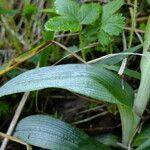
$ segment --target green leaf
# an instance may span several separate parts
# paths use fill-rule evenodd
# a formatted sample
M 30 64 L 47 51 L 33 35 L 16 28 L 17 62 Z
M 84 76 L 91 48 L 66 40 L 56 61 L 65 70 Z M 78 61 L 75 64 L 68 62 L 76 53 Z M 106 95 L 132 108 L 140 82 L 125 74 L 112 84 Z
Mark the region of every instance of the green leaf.
M 116 75 L 108 70 L 101 67 L 97 67 L 93 65 L 77 64 L 71 64 L 69 65 L 63 65 L 48 67 L 44 67 L 28 71 L 14 78 L 8 82 L 0 88 L 0 96 L 16 93 L 30 91 L 38 90 L 46 88 L 60 88 L 68 90 L 97 100 L 102 100 L 108 102 L 119 104 L 123 104 L 128 106 L 132 106 L 133 95 L 133 91 L 129 85 L 125 83 L 125 88 L 126 89 L 122 90 L 120 82 L 120 78 Z M 115 89 L 114 87 L 115 84 Z
M 133 147 L 137 147 L 144 144 L 147 140 L 150 140 L 150 126 L 148 125 L 145 127 L 144 127 L 140 133 L 135 136 L 137 137 L 135 137 L 132 145 Z
M 111 2 L 110 2 L 107 4 L 103 6 L 103 13 L 102 18 L 102 22 L 105 21 L 115 13 L 123 6 L 124 2 L 124 0 L 115 0 Z
M 56 0 L 55 2 L 56 12 L 60 15 L 70 18 L 72 18 L 74 20 L 78 20 L 78 16 L 79 10 L 80 8 L 79 3 L 75 2 L 77 1 L 71 0 Z
M 118 105 L 118 107 L 120 115 L 122 127 L 122 142 L 124 145 L 128 145 L 136 131 L 137 127 L 137 120 L 139 119 L 135 112 L 132 110 L 133 109 L 122 105 Z
M 136 52 L 136 51 L 141 49 L 143 45 L 141 44 L 139 45 L 138 45 L 134 47 L 128 49 L 120 53 L 120 55 L 116 55 L 109 57 L 106 57 L 110 55 L 112 54 L 105 55 L 107 56 L 105 57 L 107 58 L 101 59 L 99 61 L 98 60 L 96 64 L 99 65 L 110 65 L 108 66 L 116 64 L 122 61 L 125 57 L 130 56 L 126 54 L 125 56 L 123 53 L 131 53 Z
M 33 14 L 34 15 L 37 11 L 37 6 L 33 4 L 29 4 L 25 5 L 25 6 L 23 10 L 23 15 L 26 19 L 30 20 Z
M 39 62 L 39 66 L 41 67 L 49 65 L 48 64 L 49 57 L 52 52 L 52 46 L 47 47 L 43 52 L 42 52 L 40 56 L 40 60 L 38 60 Z M 55 39 L 54 38 L 54 32 L 52 31 L 48 31 L 50 32 L 42 32 L 42 34 L 44 41 L 47 41 Z
M 98 41 L 104 46 L 109 44 L 110 42 L 110 37 L 108 33 L 106 33 L 102 28 L 98 34 Z
M 40 147 L 45 149 L 54 150 L 98 150 L 100 149 L 105 150 L 109 150 L 110 149 L 106 146 L 95 140 L 91 138 L 86 134 L 78 129 L 73 127 L 70 125 L 57 119 L 44 115 L 35 115 L 24 118 L 20 121 L 17 126 L 14 135 L 18 138 L 28 143 L 29 144 Z
M 89 24 L 95 21 L 96 21 L 96 20 L 99 16 L 100 12 L 100 8 L 102 8 L 97 4 L 83 4 L 83 6 L 82 4 L 78 15 L 80 17 L 78 17 L 81 25 L 82 24 Z
M 116 35 L 116 36 L 120 34 L 123 30 L 125 25 L 125 20 L 124 22 L 125 18 L 121 15 L 123 14 L 118 14 L 110 16 L 107 20 L 102 22 L 102 29 L 110 35 L 113 36 L 111 35 Z
M 101 26 L 99 31 L 98 38 L 99 42 L 103 45 L 106 46 L 110 43 L 111 39 L 110 41 L 110 36 L 114 35 L 118 35 L 123 31 L 125 24 L 125 20 L 124 22 L 125 18 L 120 14 L 116 14 L 116 13 L 124 3 L 124 1 L 122 0 L 115 0 L 111 2 L 110 2 L 102 7 L 102 15 Z
M 55 2 L 56 12 L 61 16 L 57 17 L 54 17 L 48 20 L 45 25 L 45 29 L 48 31 L 68 31 L 75 32 L 80 31 L 82 27 L 81 26 L 78 20 L 78 16 L 79 10 L 80 8 L 78 3 L 74 1 L 70 0 L 56 0 Z
M 149 150 L 150 148 L 150 139 L 149 139 L 146 141 L 137 148 L 136 150 Z
M 100 10 L 100 5 L 96 4 L 86 4 L 78 5 L 80 4 L 75 1 L 71 0 L 56 0 L 55 2 L 56 12 L 61 16 L 52 18 L 45 24 L 45 29 L 48 31 L 56 31 L 54 30 L 61 31 L 69 31 L 74 32 L 81 31 L 82 27 L 82 24 L 90 24 L 94 22 L 98 18 L 101 11 Z
M 124 74 L 139 80 L 141 79 L 141 73 L 138 72 L 127 68 L 124 70 Z M 116 66 L 114 65 L 110 66 L 106 65 L 104 67 L 110 70 L 112 70 L 118 72 L 120 68 L 120 66 Z
M 150 83 L 149 85 L 150 81 L 150 53 L 149 49 L 150 45 L 150 16 L 149 16 L 146 28 L 145 34 L 145 38 L 143 48 L 143 56 L 142 56 L 140 68 L 141 68 L 141 80 L 140 84 L 136 98 L 134 102 L 134 109 L 138 115 L 139 114 L 141 116 L 145 110 L 145 109 L 150 97 Z
M 61 17 L 56 17 L 52 18 L 48 21 L 47 21 L 45 25 L 45 29 L 48 31 L 68 31 L 75 32 L 80 31 L 82 27 L 81 26 L 78 21 L 70 19 L 71 18 Z
M 89 45 L 91 43 L 93 43 L 97 41 L 97 37 L 98 27 L 94 25 L 90 25 L 88 26 L 83 28 L 82 31 L 81 33 L 80 31 L 80 37 L 79 35 L 80 39 L 80 46 L 79 44 L 80 49 L 86 53 L 86 52 L 90 52 L 91 54 L 91 52 L 93 49 L 94 48 L 89 48 L 85 49 L 84 47 L 88 47 L 86 46 Z
M 147 0 L 147 2 L 150 6 L 150 0 Z
M 114 147 L 118 147 L 117 142 L 119 142 L 119 138 L 116 136 L 112 134 L 102 134 L 102 135 L 95 137 L 95 139 L 104 144 L 107 145 Z
M 137 149 L 135 150 L 149 150 L 150 148 L 150 128 L 149 123 L 147 126 L 142 129 L 142 130 L 135 138 L 132 145 L 133 147 L 137 147 Z

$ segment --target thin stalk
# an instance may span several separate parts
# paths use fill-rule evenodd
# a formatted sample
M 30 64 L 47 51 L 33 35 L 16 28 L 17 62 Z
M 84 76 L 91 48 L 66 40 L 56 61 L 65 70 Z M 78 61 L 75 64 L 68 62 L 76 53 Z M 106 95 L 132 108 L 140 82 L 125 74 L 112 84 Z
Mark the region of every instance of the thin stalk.
M 7 134 L 8 135 L 12 135 L 13 132 L 19 118 L 23 109 L 28 97 L 30 92 L 26 92 L 23 96 L 18 106 L 13 118 L 8 129 Z M 4 138 L 4 139 L 1 145 L 0 150 L 5 150 L 8 143 L 8 138 Z
M 27 150 L 32 150 L 32 147 L 23 141 L 21 141 L 21 140 L 16 138 L 16 137 L 5 134 L 1 132 L 0 131 L 0 136 L 15 142 L 19 143 L 23 145 L 25 145 Z
M 79 34 L 80 46 L 82 57 L 85 62 L 86 60 L 86 56 L 83 42 L 82 35 L 80 32 Z
M 134 32 L 136 25 L 136 21 L 137 7 L 137 0 L 135 0 L 134 3 L 134 7 L 133 11 L 132 8 L 130 8 L 131 20 L 132 21 L 131 26 L 130 34 L 129 41 L 128 48 L 130 48 L 132 44 Z
M 12 59 L 7 63 L 1 66 L 0 67 L 0 76 L 1 76 L 11 70 L 18 66 L 20 64 L 24 62 L 35 55 L 39 53 L 46 48 L 52 44 L 52 42 L 50 41 L 48 41 L 36 47 L 31 50 L 24 53 L 17 57 Z
M 92 120 L 101 116 L 104 116 L 108 114 L 108 112 L 103 112 L 98 114 L 97 114 L 88 118 L 78 121 L 77 121 L 72 124 L 76 125 L 84 123 Z
M 86 64 L 86 61 L 84 60 L 79 56 L 75 53 L 70 50 L 66 47 L 60 43 L 56 41 L 53 41 L 51 42 L 57 45 L 65 50 L 75 57 L 83 63 Z

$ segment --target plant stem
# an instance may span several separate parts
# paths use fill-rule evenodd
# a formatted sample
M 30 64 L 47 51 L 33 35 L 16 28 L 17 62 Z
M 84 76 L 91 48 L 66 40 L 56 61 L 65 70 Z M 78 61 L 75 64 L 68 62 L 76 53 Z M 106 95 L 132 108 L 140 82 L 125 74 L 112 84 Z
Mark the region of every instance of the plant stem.
M 147 103 L 150 97 L 150 68 L 149 70 L 150 66 L 150 52 L 147 50 L 149 50 L 150 42 L 150 15 L 148 21 L 146 28 L 145 37 L 145 38 L 143 50 L 143 56 L 141 62 L 140 69 L 141 67 L 141 79 L 140 86 L 138 92 L 134 101 L 133 110 L 139 117 L 137 119 L 135 124 L 136 128 L 137 128 L 140 121 L 140 117 L 141 117 L 146 108 Z
M 137 0 L 135 0 L 134 3 L 134 7 L 133 11 L 131 7 L 130 9 L 131 19 L 132 23 L 131 24 L 131 28 L 129 40 L 128 48 L 130 48 L 132 44 L 134 31 L 136 26 L 136 21 L 137 7 Z
M 7 132 L 7 135 L 12 135 L 13 132 L 19 118 L 23 109 L 28 97 L 30 92 L 26 92 L 23 96 L 18 106 L 14 116 L 11 122 Z M 7 146 L 8 140 L 9 139 L 5 138 L 2 143 L 2 144 L 0 148 L 0 150 L 5 150 L 6 146 Z
M 79 35 L 80 47 L 83 60 L 86 61 L 86 56 L 85 52 L 83 39 L 82 34 L 83 33 L 79 33 Z
M 150 52 L 147 50 L 149 50 L 150 42 L 150 15 L 148 21 L 145 34 L 145 38 L 143 50 L 143 54 L 144 56 L 142 58 L 140 67 L 141 69 L 141 81 L 140 85 L 136 98 L 135 97 L 134 108 L 135 112 L 139 115 L 142 116 L 143 112 L 144 112 L 148 101 L 150 96 Z
M 129 145 L 130 142 L 133 137 L 133 134 L 134 136 L 137 128 L 137 123 L 139 120 L 139 118 L 136 113 L 132 111 L 132 108 L 121 105 L 118 105 L 118 107 L 121 119 L 122 129 L 122 143 L 125 145 Z
M 75 53 L 70 50 L 66 47 L 60 43 L 56 41 L 53 41 L 51 42 L 57 45 L 65 50 L 75 57 L 79 60 L 84 64 L 86 64 L 86 61 L 84 60 L 79 56 Z

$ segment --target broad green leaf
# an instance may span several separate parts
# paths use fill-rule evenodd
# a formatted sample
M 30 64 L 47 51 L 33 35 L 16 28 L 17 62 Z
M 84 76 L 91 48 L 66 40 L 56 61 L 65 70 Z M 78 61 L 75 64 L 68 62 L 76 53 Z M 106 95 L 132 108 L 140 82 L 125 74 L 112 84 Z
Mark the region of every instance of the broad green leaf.
M 95 139 L 104 144 L 110 146 L 114 147 L 118 147 L 117 142 L 119 142 L 119 137 L 115 136 L 117 135 L 109 134 L 102 134 L 102 135 L 95 137 Z
M 74 20 L 78 20 L 78 15 L 80 6 L 78 5 L 80 4 L 73 0 L 56 0 L 55 2 L 56 12 L 61 15 L 64 16 L 66 16 L 68 18 L 72 18 Z
M 150 45 L 150 15 L 149 17 L 146 28 L 145 34 L 145 38 L 143 48 L 143 54 L 141 62 L 141 67 L 140 65 L 141 71 L 141 80 L 140 84 L 136 98 L 134 102 L 134 109 L 138 115 L 139 114 L 141 116 L 145 110 L 145 109 L 150 97 L 150 83 L 149 85 L 150 81 L 150 53 L 149 49 Z
M 75 32 L 80 31 L 82 27 L 81 26 L 78 20 L 78 15 L 80 7 L 78 3 L 72 0 L 56 0 L 55 2 L 56 12 L 60 15 L 59 17 L 55 17 L 48 20 L 45 25 L 45 29 L 48 31 L 66 31 Z
M 137 137 L 135 137 L 132 145 L 133 147 L 137 147 L 144 144 L 147 140 L 150 140 L 150 126 L 148 125 L 145 127 L 144 127 L 140 133 L 135 136 Z
M 122 0 L 115 0 L 111 2 L 110 2 L 102 7 L 102 16 L 100 30 L 98 34 L 98 38 L 100 43 L 105 46 L 106 44 L 107 46 L 110 42 L 110 36 L 115 35 L 119 35 L 123 30 L 125 25 L 125 21 L 124 23 L 125 18 L 120 14 L 116 14 L 116 13 L 119 9 L 124 3 L 124 1 Z
M 125 83 L 125 88 L 126 89 L 122 90 L 121 85 L 120 78 L 116 75 L 108 70 L 98 66 L 98 67 L 92 65 L 78 64 L 72 64 L 68 65 L 63 65 L 48 67 L 44 67 L 28 71 L 14 78 L 8 82 L 0 88 L 0 96 L 2 96 L 15 93 L 38 90 L 46 88 L 60 88 L 68 90 L 97 100 L 100 100 L 113 103 L 123 104 L 128 106 L 132 106 L 133 95 L 133 91 L 129 85 Z M 115 84 L 115 89 L 114 87 Z
M 100 5 L 96 4 L 86 4 L 78 5 L 80 4 L 75 1 L 71 0 L 56 0 L 55 2 L 56 12 L 61 16 L 52 18 L 46 22 L 45 27 L 46 30 L 49 31 L 56 31 L 54 30 L 61 31 L 69 31 L 74 32 L 81 31 L 82 27 L 81 25 L 84 24 L 88 24 L 92 23 L 98 18 L 101 11 L 100 10 Z
M 107 4 L 103 6 L 103 10 L 102 21 L 105 21 L 106 20 L 119 10 L 123 5 L 124 4 L 124 0 L 115 0 L 111 2 L 110 2 Z
M 122 105 L 118 105 L 118 107 L 120 115 L 122 127 L 122 142 L 124 145 L 128 145 L 130 141 L 131 141 L 133 136 L 136 132 L 137 126 L 137 122 L 139 119 L 139 118 L 136 113 L 132 110 L 133 109 Z
M 87 45 L 90 45 L 88 44 L 93 43 L 97 41 L 97 37 L 98 27 L 95 25 L 90 25 L 86 27 L 82 30 L 80 37 L 80 45 L 82 42 L 83 47 L 87 47 Z
M 108 33 L 107 33 L 102 29 L 101 28 L 98 34 L 98 41 L 104 46 L 109 44 L 110 42 L 110 37 Z
M 52 18 L 48 21 L 47 21 L 45 25 L 45 29 L 48 31 L 68 31 L 75 32 L 80 31 L 82 27 L 81 26 L 77 20 L 73 20 L 69 18 L 65 17 L 56 17 Z
M 100 149 L 105 150 L 109 150 L 110 149 L 106 146 L 95 140 L 91 138 L 86 134 L 78 129 L 73 127 L 70 125 L 64 122 L 46 115 L 35 115 L 24 118 L 20 121 L 17 126 L 14 135 L 18 138 L 24 141 L 29 144 L 40 147 L 45 149 L 54 150 L 98 150 Z
M 146 141 L 137 148 L 136 150 L 149 150 L 150 148 L 150 139 L 149 139 Z
M 129 138 L 132 137 L 136 132 L 136 130 L 138 126 L 142 115 L 145 109 L 150 96 L 150 92 L 149 94 L 150 88 L 150 73 L 149 69 L 150 65 L 150 55 L 148 51 L 148 49 L 150 45 L 150 17 L 149 17 L 147 26 L 145 34 L 145 38 L 143 52 L 144 56 L 142 56 L 141 67 L 141 80 L 139 89 L 137 95 L 136 95 L 133 108 L 134 108 L 134 112 L 132 109 L 132 111 L 128 116 L 126 112 L 126 116 L 123 112 L 121 112 L 123 110 L 120 110 L 120 113 L 122 116 L 122 121 L 123 133 L 127 135 L 126 130 L 128 130 L 128 136 L 123 136 L 124 138 L 124 143 L 127 144 L 128 144 L 131 139 Z M 147 146 L 147 143 L 145 143 L 143 147 Z M 130 118 L 123 118 L 127 116 Z M 137 149 L 139 150 L 143 149 L 141 148 Z M 129 128 L 130 130 L 127 129 Z M 146 52 L 146 56 L 145 54 Z M 127 110 L 126 108 L 125 110 Z
M 78 16 L 80 23 L 81 24 L 89 24 L 95 21 L 99 16 L 101 7 L 97 4 L 83 4 L 82 6 L 81 4 L 80 10 L 78 15 L 79 17 Z
M 125 25 L 125 20 L 124 22 L 125 18 L 121 15 L 123 14 L 118 14 L 110 16 L 107 20 L 102 22 L 102 27 L 101 28 L 110 35 L 113 36 L 111 35 L 116 35 L 116 36 L 120 34 L 123 30 Z
M 99 60 L 99 62 L 98 60 L 96 64 L 99 65 L 110 65 L 108 66 L 116 64 L 122 61 L 125 57 L 129 56 L 129 54 L 124 55 L 126 54 L 123 53 L 132 53 L 136 52 L 136 51 L 141 49 L 142 48 L 142 44 L 141 44 L 139 45 L 138 45 L 134 47 L 128 49 L 120 53 L 118 53 L 119 55 L 110 56 L 110 57 L 108 56 L 112 54 L 105 55 L 105 58 Z
M 139 72 L 129 69 L 126 68 L 124 71 L 124 74 L 139 80 L 141 79 L 141 74 Z M 120 68 L 120 66 L 111 65 L 113 66 L 104 65 L 104 67 L 110 70 L 112 70 L 118 72 Z

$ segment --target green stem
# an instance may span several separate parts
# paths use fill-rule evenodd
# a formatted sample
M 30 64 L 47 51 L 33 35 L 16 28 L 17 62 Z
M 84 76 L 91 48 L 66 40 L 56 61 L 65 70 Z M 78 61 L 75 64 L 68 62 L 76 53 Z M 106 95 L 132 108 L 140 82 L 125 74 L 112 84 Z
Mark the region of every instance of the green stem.
M 140 118 L 145 110 L 147 104 L 150 97 L 150 52 L 148 51 L 150 44 L 150 15 L 148 21 L 146 28 L 145 34 L 145 38 L 143 50 L 143 54 L 140 67 L 141 67 L 141 80 L 138 92 L 134 101 L 134 104 L 133 109 L 134 113 L 138 114 L 138 116 L 140 116 L 136 121 L 135 125 L 136 127 L 137 128 L 140 121 Z
M 141 83 L 140 83 L 140 86 L 136 97 L 136 99 L 135 98 L 134 109 L 135 111 L 139 116 L 142 116 L 143 112 L 145 111 L 145 109 L 150 96 L 150 63 L 147 63 L 147 66 L 144 67 L 147 67 L 147 69 L 146 68 L 144 73 L 142 73 L 142 77 L 141 77 Z M 149 60 L 148 60 L 148 57 L 146 56 L 145 57 L 147 57 L 147 61 L 149 61 L 150 62 L 150 54 L 148 56 L 149 56 Z
M 130 11 L 131 15 L 131 21 L 132 21 L 130 34 L 129 41 L 128 48 L 130 48 L 132 44 L 134 32 L 136 25 L 136 21 L 137 7 L 137 0 L 135 0 L 134 3 L 134 7 L 133 12 L 131 8 L 130 10 L 132 11 Z
M 86 55 L 84 47 L 83 36 L 82 38 L 82 33 L 79 33 L 80 47 L 83 60 L 86 61 Z
M 140 68 L 141 66 L 141 80 L 139 89 L 136 97 L 134 103 L 134 109 L 136 112 L 137 113 L 138 113 L 141 117 L 145 109 L 150 96 L 150 52 L 147 50 L 149 50 L 150 42 L 150 15 L 149 17 L 145 33 L 145 38 L 143 50 L 143 56 L 142 58 Z

